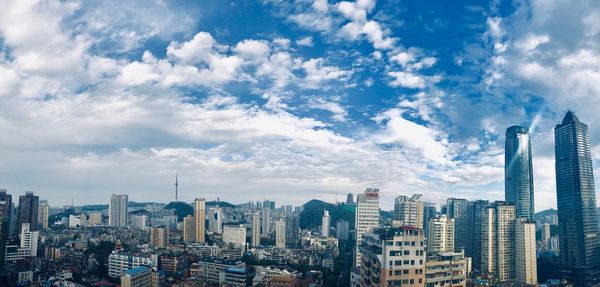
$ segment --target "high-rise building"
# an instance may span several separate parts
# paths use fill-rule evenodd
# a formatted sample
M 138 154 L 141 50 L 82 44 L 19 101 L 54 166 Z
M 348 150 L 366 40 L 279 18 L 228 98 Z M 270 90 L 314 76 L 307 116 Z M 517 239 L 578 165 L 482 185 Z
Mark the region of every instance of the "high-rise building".
M 551 237 L 551 232 L 550 225 L 549 223 L 545 223 L 542 225 L 541 232 L 541 239 L 543 246 L 547 248 L 549 245 L 549 241 Z
M 263 235 L 267 235 L 270 234 L 271 222 L 270 213 L 270 209 L 262 209 L 261 212 L 261 230 Z
M 276 243 L 276 247 L 281 248 L 285 248 L 286 246 L 286 223 L 284 219 L 280 219 L 276 221 L 275 227 Z
M 536 242 L 535 235 L 536 231 L 535 222 L 529 221 L 525 218 L 518 218 L 515 222 L 514 250 L 515 266 L 515 279 L 519 282 L 524 284 L 527 286 L 537 286 L 537 270 L 536 247 Z
M 40 224 L 41 228 L 43 229 L 47 229 L 48 228 L 49 210 L 49 206 L 47 201 L 45 200 L 43 201 L 41 201 L 38 218 L 39 219 L 38 224 Z
M 264 202 L 263 200 L 262 207 L 264 209 L 268 209 L 275 210 L 275 202 L 270 200 L 265 200 Z
M 139 229 L 144 230 L 146 229 L 146 225 L 148 220 L 146 215 L 132 215 L 131 218 L 131 226 Z
M 429 227 L 429 223 L 431 219 L 433 219 L 437 217 L 437 213 L 436 208 L 434 203 L 426 202 L 424 202 L 423 213 L 423 228 L 425 235 L 426 238 L 427 236 Z
M 285 248 L 298 248 L 300 243 L 300 231 L 299 216 L 296 212 L 291 215 L 286 216 L 285 221 Z
M 469 233 L 468 218 L 468 201 L 464 199 L 448 198 L 446 205 L 446 214 L 449 218 L 453 218 L 455 226 L 454 247 L 455 251 L 460 252 L 466 250 Z
M 231 243 L 242 246 L 245 246 L 246 240 L 246 227 L 243 225 L 239 225 L 237 226 L 224 226 L 223 229 L 223 242 L 226 243 Z
M 254 247 L 258 246 L 261 244 L 260 233 L 260 218 L 258 214 L 255 213 L 250 216 L 251 222 L 251 245 Z
M 363 240 L 362 236 L 366 233 L 379 226 L 379 189 L 375 188 L 367 188 L 363 194 L 357 195 L 357 206 L 355 216 L 356 240 L 355 255 L 354 260 L 355 266 L 361 266 L 361 254 L 359 248 Z
M 39 233 L 38 231 L 34 231 L 30 230 L 31 226 L 29 223 L 23 223 L 21 230 L 20 243 L 20 247 L 29 251 L 29 256 L 33 257 L 37 256 L 37 252 Z
M 361 278 L 360 286 L 425 286 L 425 266 L 426 258 L 424 236 L 422 229 L 408 226 L 393 228 L 376 228 L 364 234 L 364 239 L 359 247 L 360 251 L 362 255 L 360 268 Z
M 468 201 L 468 222 L 467 224 L 469 228 L 467 235 L 467 245 L 465 251 L 465 256 L 471 258 L 472 258 L 472 269 L 479 271 L 481 270 L 482 236 L 482 231 L 483 217 L 485 214 L 485 208 L 489 205 L 489 201 L 483 200 L 478 200 L 474 201 Z
M 94 212 L 89 214 L 88 223 L 88 225 L 102 225 L 102 214 L 98 212 Z
M 346 204 L 354 204 L 354 197 L 352 193 L 348 193 L 347 196 Z
M 329 212 L 328 210 L 324 210 L 324 212 L 322 218 L 321 235 L 325 237 L 329 236 L 330 219 Z
M 588 126 L 580 121 L 573 112 L 569 111 L 560 124 L 555 127 L 555 160 L 558 216 L 560 248 L 560 262 L 564 266 L 565 276 L 577 286 L 590 286 L 600 283 L 600 240 L 594 182 L 592 158 Z
M 525 218 L 528 220 L 533 220 L 534 210 L 534 197 L 533 174 L 531 148 L 531 143 L 527 128 L 520 126 L 511 126 L 506 130 L 505 153 L 505 201 L 516 206 L 517 218 Z
M 189 243 L 194 242 L 196 241 L 195 237 L 196 233 L 195 232 L 195 219 L 191 215 L 187 215 L 183 220 L 183 239 L 184 241 Z
M 217 233 L 221 234 L 222 232 L 223 218 L 222 209 L 218 207 L 213 207 L 215 208 L 209 208 L 209 214 L 208 212 L 209 220 L 209 231 L 213 233 Z
M 39 202 L 39 197 L 34 195 L 34 193 L 29 190 L 26 194 L 19 197 L 18 217 L 17 226 L 19 233 L 24 223 L 29 223 L 31 231 L 37 231 L 37 225 Z
M 486 208 L 483 218 L 482 231 L 482 245 L 481 266 L 483 275 L 497 282 L 505 282 L 515 278 L 514 241 L 514 228 L 516 216 L 516 211 L 514 206 L 503 202 L 496 202 Z
M 454 252 L 454 219 L 443 215 L 438 218 L 431 219 L 429 223 L 429 230 L 427 238 L 427 253 L 438 252 Z
M 160 248 L 166 248 L 169 244 L 169 231 L 168 227 L 164 226 L 159 226 L 161 227 L 152 227 L 151 230 L 151 237 L 150 244 L 155 247 Z
M 8 194 L 6 189 L 0 189 L 0 277 L 4 275 L 5 258 L 6 246 L 9 235 L 10 218 L 12 207 L 12 195 Z
M 424 203 L 420 199 L 422 195 L 418 194 L 414 194 L 411 198 L 402 195 L 397 197 L 395 200 L 394 211 L 394 220 L 398 223 L 394 223 L 400 226 L 410 226 L 422 229 L 424 225 L 423 222 L 423 217 Z
M 341 220 L 341 219 L 337 221 L 336 226 L 336 238 L 340 241 L 345 241 L 349 239 L 349 222 L 345 220 Z
M 122 227 L 127 226 L 128 220 L 128 196 L 125 194 L 112 194 L 109 207 L 109 226 Z
M 205 223 L 206 219 L 205 202 L 205 198 L 196 198 L 194 202 L 194 208 L 195 230 L 195 236 L 196 242 L 201 243 L 205 243 Z

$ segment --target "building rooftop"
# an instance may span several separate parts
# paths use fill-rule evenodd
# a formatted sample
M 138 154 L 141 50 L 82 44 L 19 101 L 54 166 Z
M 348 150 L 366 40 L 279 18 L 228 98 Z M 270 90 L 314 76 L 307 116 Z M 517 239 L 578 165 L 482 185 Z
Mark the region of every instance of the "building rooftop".
M 151 268 L 147 266 L 141 265 L 143 266 L 136 267 L 128 270 L 124 272 L 125 275 L 129 275 L 132 276 L 137 275 L 141 273 L 146 272 L 150 270 L 151 270 Z

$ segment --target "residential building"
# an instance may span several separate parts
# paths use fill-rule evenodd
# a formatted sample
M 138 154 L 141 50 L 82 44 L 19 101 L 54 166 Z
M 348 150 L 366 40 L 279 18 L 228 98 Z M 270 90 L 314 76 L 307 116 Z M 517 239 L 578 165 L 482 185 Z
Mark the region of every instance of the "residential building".
M 243 246 L 245 246 L 246 242 L 246 227 L 243 225 L 239 225 L 235 226 L 224 226 L 223 229 L 223 242 L 226 243 L 232 243 L 236 245 Z
M 454 252 L 454 229 L 455 227 L 453 218 L 449 218 L 443 215 L 439 217 L 430 220 L 429 225 L 430 230 L 429 230 L 427 238 L 427 252 L 433 252 L 437 253 L 444 252 Z
M 300 231 L 299 214 L 295 213 L 291 215 L 286 216 L 285 221 L 285 247 L 293 249 L 295 248 L 299 248 L 300 240 Z
M 455 230 L 454 241 L 455 239 L 454 247 L 455 251 L 459 252 L 467 250 L 467 245 L 470 229 L 468 225 L 468 201 L 464 199 L 448 198 L 446 204 L 446 214 L 448 218 L 454 218 Z
M 183 240 L 188 243 L 195 242 L 195 219 L 191 215 L 187 215 L 183 220 Z
M 472 259 L 472 269 L 478 272 L 481 270 L 482 239 L 482 230 L 483 218 L 485 214 L 485 208 L 489 205 L 489 201 L 484 200 L 468 201 L 467 214 L 468 212 L 467 221 L 468 230 L 467 235 L 467 245 L 465 251 L 465 256 Z M 456 221 L 455 226 L 456 228 Z
M 34 193 L 30 191 L 27 191 L 26 194 L 19 197 L 18 215 L 17 226 L 19 234 L 24 223 L 28 223 L 31 231 L 36 231 L 37 229 L 38 212 L 39 206 L 39 197 L 34 195 Z
M 500 282 L 506 282 L 515 278 L 515 262 L 514 258 L 515 252 L 514 246 L 515 240 L 515 236 L 514 228 L 516 216 L 516 211 L 515 206 L 504 202 L 496 202 L 486 208 L 483 219 L 482 234 L 482 245 L 481 266 L 483 275 L 497 283 Z
M 49 210 L 49 206 L 46 200 L 42 200 L 39 206 L 38 217 L 38 223 L 41 227 L 42 229 L 46 229 L 48 228 Z
M 422 229 L 409 226 L 389 228 L 376 228 L 364 234 L 363 239 L 359 247 L 361 254 L 361 282 L 360 286 L 366 287 L 373 286 L 425 286 L 425 263 L 426 259 L 425 244 L 425 239 Z
M 261 242 L 260 233 L 260 218 L 258 214 L 255 213 L 250 216 L 251 224 L 251 244 L 253 247 L 260 246 Z
M 442 253 L 436 253 L 427 257 L 425 273 L 425 286 L 428 287 L 448 286 L 457 287 L 466 287 L 470 271 L 470 258 L 465 257 L 463 253 L 444 252 Z
M 123 272 L 142 265 L 151 266 L 153 267 L 158 266 L 158 255 L 142 254 L 130 254 L 124 253 L 114 252 L 109 255 L 108 260 L 108 276 L 112 278 L 120 278 Z
M 409 198 L 403 195 L 399 196 L 395 199 L 394 212 L 394 218 L 396 226 L 410 226 L 422 229 L 424 226 L 423 221 L 424 203 L 420 199 L 422 195 L 416 194 Z
M 286 246 L 286 221 L 282 219 L 280 219 L 276 221 L 275 229 L 276 237 L 276 246 L 280 248 L 285 248 Z
M 152 268 L 148 266 L 139 266 L 125 271 L 121 277 L 121 287 L 152 287 Z
M 515 279 L 519 282 L 528 285 L 537 285 L 537 276 L 536 231 L 535 222 L 527 220 L 526 218 L 518 218 L 515 222 L 515 241 L 514 245 L 515 271 Z
M 195 238 L 196 242 L 201 243 L 205 243 L 205 223 L 206 219 L 205 200 L 204 198 L 196 198 L 194 202 L 194 208 L 195 230 Z
M 327 237 L 329 236 L 330 220 L 329 211 L 324 209 L 322 219 L 321 234 L 322 236 Z
M 367 188 L 363 194 L 357 195 L 357 206 L 355 216 L 356 242 L 354 262 L 356 267 L 361 265 L 361 254 L 359 248 L 362 242 L 364 234 L 379 226 L 379 189 L 375 188 Z
M 551 232 L 550 225 L 549 223 L 545 223 L 542 225 L 541 232 L 541 240 L 544 247 L 547 248 L 549 245 L 549 241 L 551 237 Z
M 8 194 L 6 189 L 0 189 L 0 275 L 4 274 L 4 269 L 6 253 L 6 246 L 9 235 L 10 228 L 9 226 L 11 221 L 10 219 L 12 207 L 12 195 Z
M 427 237 L 429 229 L 429 224 L 430 220 L 438 217 L 436 208 L 434 203 L 426 202 L 424 202 L 423 211 L 423 229 L 426 237 Z
M 341 241 L 345 241 L 349 239 L 349 222 L 345 220 L 339 219 L 336 224 L 336 238 Z
M 223 218 L 222 209 L 218 207 L 212 207 L 214 208 L 209 208 L 209 231 L 213 233 L 217 233 L 222 234 Z
M 127 226 L 128 220 L 128 195 L 124 194 L 113 194 L 110 201 L 109 208 L 109 226 L 122 227 Z
M 98 225 L 102 225 L 102 214 L 98 212 L 93 212 L 95 213 L 90 213 L 88 217 L 88 225 L 93 226 Z
M 151 231 L 150 238 L 150 244 L 155 247 L 158 248 L 166 248 L 169 244 L 169 231 L 168 227 L 164 226 L 159 226 L 161 227 L 152 227 L 150 231 Z
M 270 234 L 271 221 L 270 214 L 270 209 L 262 209 L 261 212 L 261 227 L 262 233 L 263 235 L 267 235 Z
M 135 215 L 131 216 L 131 226 L 138 229 L 145 230 L 147 225 L 148 219 L 146 215 Z

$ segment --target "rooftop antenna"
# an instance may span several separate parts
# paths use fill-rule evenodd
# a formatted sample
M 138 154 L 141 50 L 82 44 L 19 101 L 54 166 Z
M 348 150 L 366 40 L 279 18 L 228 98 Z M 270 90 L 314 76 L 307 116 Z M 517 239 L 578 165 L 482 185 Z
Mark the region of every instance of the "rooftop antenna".
M 178 184 L 179 186 L 178 181 L 178 174 L 176 173 L 175 189 L 175 202 L 178 202 Z

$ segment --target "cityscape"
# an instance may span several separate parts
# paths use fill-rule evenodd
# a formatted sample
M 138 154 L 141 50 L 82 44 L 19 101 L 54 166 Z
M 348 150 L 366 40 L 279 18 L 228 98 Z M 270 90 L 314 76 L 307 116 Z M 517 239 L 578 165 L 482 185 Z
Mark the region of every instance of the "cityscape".
M 130 202 L 127 194 L 112 194 L 107 204 L 53 207 L 32 192 L 14 198 L 6 189 L 0 190 L 1 258 L 4 280 L 18 285 L 91 286 L 450 286 L 597 286 L 600 282 L 600 217 L 596 201 L 588 125 L 580 121 L 573 111 L 569 111 L 555 128 L 556 176 L 558 209 L 535 213 L 531 145 L 528 128 L 521 126 L 507 127 L 505 145 L 505 201 L 447 198 L 439 208 L 434 203 L 422 201 L 421 194 L 397 196 L 393 210 L 381 210 L 380 205 L 380 189 L 369 187 L 356 195 L 348 193 L 345 201 L 332 203 L 314 199 L 300 206 L 282 205 L 270 200 L 234 204 L 221 200 L 211 201 L 199 197 L 192 202 L 178 201 L 179 178 L 175 174 L 174 201 L 167 204 L 154 202 Z
M 595 187 L 600 175 L 600 0 L 462 0 L 458 1 L 378 0 L 0 0 L 0 287 L 494 287 L 600 287 L 600 196 Z

